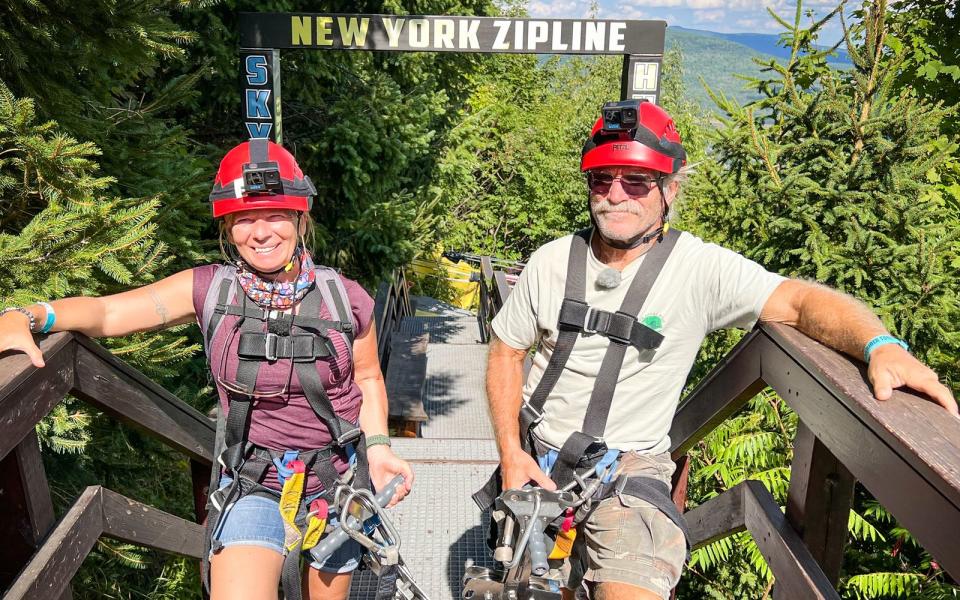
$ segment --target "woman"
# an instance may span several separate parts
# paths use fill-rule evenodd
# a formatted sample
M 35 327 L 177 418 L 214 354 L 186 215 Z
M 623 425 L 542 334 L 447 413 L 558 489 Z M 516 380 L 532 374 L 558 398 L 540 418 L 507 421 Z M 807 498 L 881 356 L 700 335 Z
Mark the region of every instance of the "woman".
M 392 454 L 387 435 L 387 399 L 377 353 L 376 333 L 372 321 L 373 300 L 358 284 L 327 269 L 314 267 L 304 241 L 311 227 L 309 210 L 315 190 L 290 153 L 268 140 L 251 140 L 232 149 L 222 160 L 211 197 L 214 217 L 221 219 L 221 244 L 231 264 L 202 266 L 175 274 L 154 284 L 112 296 L 71 298 L 0 311 L 0 351 L 14 349 L 26 352 L 36 366 L 43 367 L 42 355 L 31 333 L 70 330 L 96 337 L 113 337 L 195 321 L 203 328 L 208 359 L 222 406 L 217 455 L 223 468 L 211 499 L 210 534 L 210 582 L 212 599 L 276 599 L 281 572 L 287 597 L 294 596 L 289 566 L 299 561 L 309 508 L 316 514 L 334 500 L 324 493 L 354 465 L 353 485 L 382 488 L 398 474 L 404 478 L 390 504 L 398 503 L 409 491 L 414 478 L 409 465 Z M 346 599 L 362 548 L 352 540 L 320 563 L 304 551 L 309 567 L 301 578 L 304 598 Z M 291 494 L 299 504 L 282 517 L 280 494 Z

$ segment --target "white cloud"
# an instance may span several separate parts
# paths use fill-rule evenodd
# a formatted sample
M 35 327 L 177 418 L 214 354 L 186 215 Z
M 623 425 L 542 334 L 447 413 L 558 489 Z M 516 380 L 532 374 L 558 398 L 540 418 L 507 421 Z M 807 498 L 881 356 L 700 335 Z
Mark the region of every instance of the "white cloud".
M 548 18 L 578 18 L 587 16 L 590 9 L 590 4 L 589 0 L 535 0 L 530 3 L 528 8 L 531 17 Z
M 697 23 L 715 23 L 724 20 L 726 16 L 726 12 L 722 10 L 702 10 L 694 12 L 694 18 Z
M 612 18 L 632 20 L 652 19 L 646 11 L 642 11 L 638 9 L 635 3 L 631 2 L 621 1 L 617 6 L 613 15 L 607 16 L 605 15 L 601 18 Z

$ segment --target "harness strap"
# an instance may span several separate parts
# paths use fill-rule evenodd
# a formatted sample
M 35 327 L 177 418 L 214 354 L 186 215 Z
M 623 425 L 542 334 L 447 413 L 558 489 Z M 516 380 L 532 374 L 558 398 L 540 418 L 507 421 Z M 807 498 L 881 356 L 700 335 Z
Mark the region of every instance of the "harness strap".
M 396 597 L 397 591 L 397 584 L 400 568 L 398 563 L 393 565 L 381 565 L 379 571 L 379 577 L 375 594 L 374 600 L 392 600 Z
M 534 412 L 534 419 L 541 413 L 547 398 L 562 374 L 565 366 L 581 330 L 558 322 L 558 339 L 548 364 L 536 388 L 527 403 Z M 586 286 L 585 271 L 591 229 L 586 229 L 576 233 L 573 237 L 568 260 L 564 297 L 584 303 Z M 521 439 L 525 441 L 531 425 L 521 423 Z
M 602 499 L 616 495 L 625 494 L 639 499 L 648 502 L 669 518 L 683 533 L 687 548 L 687 561 L 690 557 L 690 535 L 685 519 L 671 498 L 669 486 L 662 481 L 654 478 L 641 476 L 621 476 L 610 483 L 602 485 L 597 495 Z
M 596 437 L 603 436 L 614 393 L 622 367 L 627 345 L 620 343 L 610 343 L 598 373 L 584 419 L 582 428 L 583 432 Z M 650 292 L 680 236 L 678 231 L 670 230 L 662 241 L 649 250 L 642 266 L 635 276 L 625 296 L 619 312 L 634 315 L 639 314 Z M 664 337 L 653 331 L 659 339 L 656 348 Z M 650 329 L 640 323 L 641 328 Z
M 220 317 L 224 315 L 236 316 L 285 325 L 285 329 L 289 330 L 289 326 L 293 320 L 293 315 L 255 306 L 242 306 L 224 303 L 218 303 L 213 312 Z M 329 331 L 345 332 L 353 330 L 352 323 L 324 319 L 298 314 L 295 319 L 300 328 L 314 330 L 324 335 Z
M 631 345 L 641 352 L 645 350 L 658 348 L 663 339 L 662 335 L 642 323 L 633 315 L 623 311 L 611 312 L 594 308 L 585 303 L 565 297 L 561 306 L 559 323 L 569 328 L 574 328 L 587 333 L 597 333 L 606 337 L 615 343 Z
M 232 276 L 227 277 L 224 271 L 230 267 L 220 267 L 217 272 L 218 275 L 225 275 L 220 281 L 216 303 L 213 307 L 204 306 L 204 313 L 209 319 L 204 335 L 205 349 L 208 356 L 208 362 L 212 346 L 212 341 L 222 319 L 223 313 L 216 310 L 219 307 L 228 304 L 231 300 L 234 293 L 236 282 L 236 277 Z M 211 295 L 208 292 L 208 301 Z M 235 269 L 231 272 L 236 273 Z
M 265 333 L 245 333 L 240 336 L 238 347 L 238 354 L 242 359 L 273 362 L 279 359 L 290 359 L 296 362 L 313 362 L 317 359 L 336 356 L 336 351 L 330 339 L 324 336 L 310 333 L 306 334 L 280 335 L 271 332 Z

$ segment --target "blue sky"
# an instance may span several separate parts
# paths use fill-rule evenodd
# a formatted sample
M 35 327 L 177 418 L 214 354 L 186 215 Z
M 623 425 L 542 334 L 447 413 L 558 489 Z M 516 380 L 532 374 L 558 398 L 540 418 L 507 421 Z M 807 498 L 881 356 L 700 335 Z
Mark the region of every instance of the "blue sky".
M 666 20 L 667 24 L 726 33 L 743 32 L 777 34 L 783 29 L 767 12 L 765 8 L 770 7 L 788 22 L 792 22 L 796 8 L 796 0 L 599 0 L 598 18 L 655 19 Z M 532 17 L 582 18 L 590 14 L 591 0 L 529 0 L 529 10 Z M 807 0 L 803 2 L 803 11 L 812 10 L 818 15 L 826 14 L 838 4 L 840 0 Z M 842 35 L 839 20 L 834 19 L 821 36 L 820 43 L 831 43 L 840 39 Z

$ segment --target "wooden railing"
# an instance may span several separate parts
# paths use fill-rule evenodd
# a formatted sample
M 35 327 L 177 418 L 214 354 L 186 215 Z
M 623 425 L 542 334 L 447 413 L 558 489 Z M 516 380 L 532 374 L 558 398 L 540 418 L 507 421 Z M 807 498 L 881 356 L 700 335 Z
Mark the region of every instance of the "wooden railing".
M 960 581 L 960 423 L 939 406 L 909 391 L 897 391 L 889 401 L 879 402 L 872 395 L 862 362 L 854 361 L 784 325 L 762 325 L 746 336 L 680 405 L 671 428 L 672 454 L 679 467 L 674 477 L 673 499 L 683 508 L 690 462 L 685 453 L 769 385 L 799 416 L 787 503 L 785 512 L 760 481 L 747 481 L 686 512 L 693 547 L 697 548 L 744 529 L 751 533 L 776 579 L 772 594 L 775 599 L 839 598 L 836 588 L 841 570 L 854 485 L 857 480 L 906 527 L 952 578 Z M 483 264 L 481 287 L 481 325 L 488 327 L 510 289 L 488 262 Z
M 0 357 L 0 422 L 3 426 L 0 442 L 0 540 L 0 588 L 6 589 L 3 599 L 71 598 L 70 581 L 100 536 L 106 536 L 142 546 L 197 558 L 202 556 L 205 510 L 215 432 L 213 422 L 87 337 L 74 333 L 55 333 L 38 341 L 47 366 L 37 369 L 24 354 L 7 354 Z M 87 488 L 57 524 L 34 427 L 69 393 L 123 423 L 139 429 L 189 457 L 197 522 L 188 521 L 96 485 Z
M 482 340 L 485 344 L 490 341 L 491 333 L 491 321 L 503 305 L 510 292 L 511 288 L 507 280 L 507 273 L 502 270 L 494 269 L 491 257 L 483 256 L 480 260 L 480 303 L 478 313 L 478 320 Z
M 382 371 L 386 373 L 392 334 L 399 326 L 400 322 L 404 316 L 412 316 L 413 312 L 410 300 L 408 285 L 402 268 L 395 270 L 388 281 L 381 282 L 375 299 L 374 316 L 378 338 L 378 356 Z

